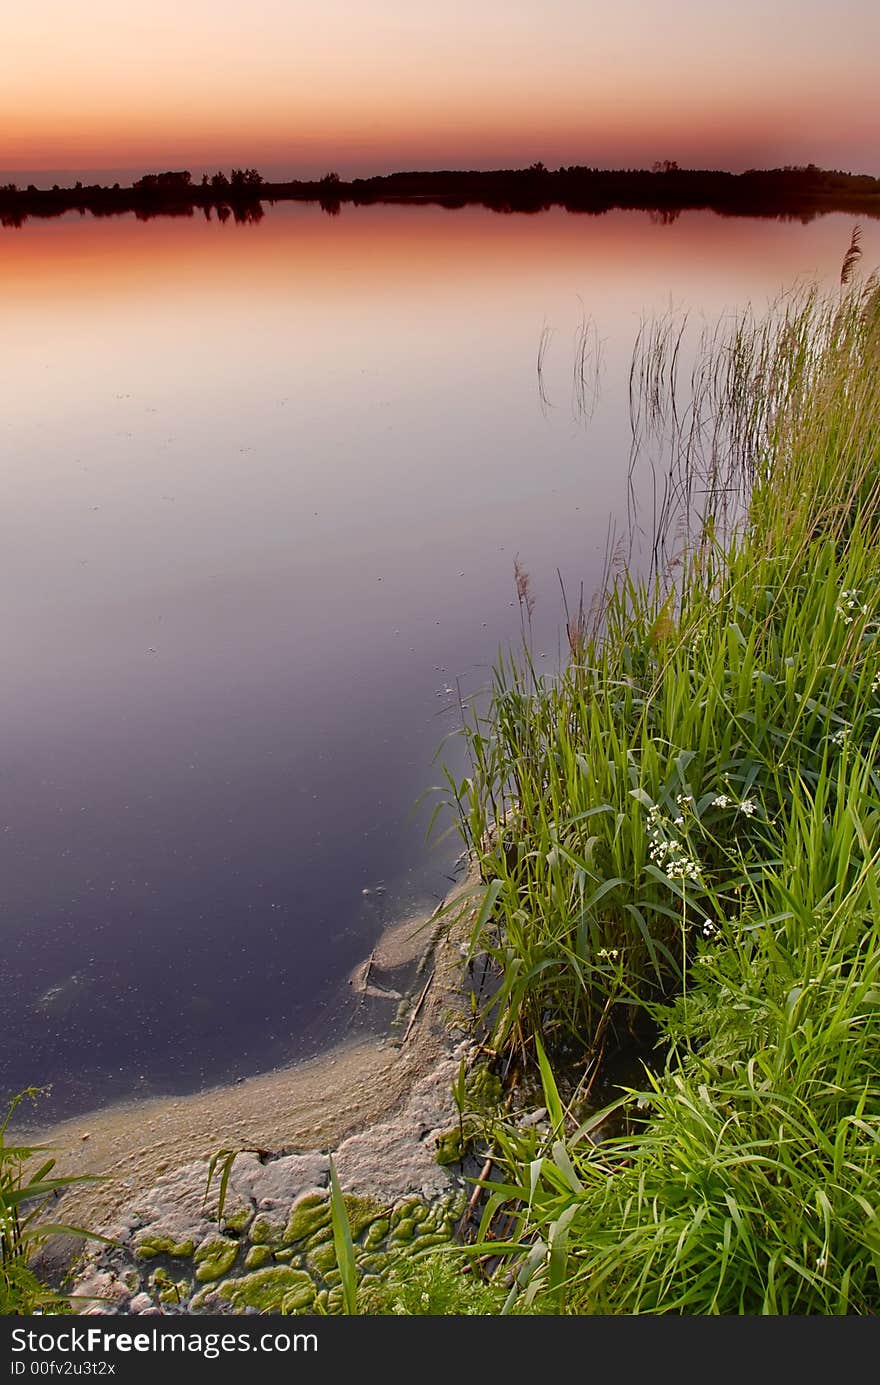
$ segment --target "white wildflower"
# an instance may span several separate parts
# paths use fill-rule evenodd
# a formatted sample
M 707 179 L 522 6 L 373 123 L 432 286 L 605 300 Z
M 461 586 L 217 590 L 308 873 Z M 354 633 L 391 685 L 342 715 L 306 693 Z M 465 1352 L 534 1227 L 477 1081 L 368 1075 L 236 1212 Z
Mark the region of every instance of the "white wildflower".
M 836 608 L 836 612 L 846 626 L 851 624 L 854 618 L 851 612 L 857 612 L 865 616 L 869 614 L 868 607 L 861 601 L 858 589 L 847 589 L 841 591 Z
M 722 794 L 715 797 L 712 801 L 712 806 L 719 808 L 727 808 L 731 802 L 727 795 Z
M 738 811 L 748 816 L 753 816 L 757 809 L 757 803 L 752 799 L 744 799 L 738 806 Z
M 685 824 L 685 819 L 680 813 L 671 825 L 669 819 L 662 816 L 659 809 L 655 804 L 648 811 L 649 860 L 664 872 L 669 878 L 686 878 L 696 882 L 699 878 L 699 864 L 689 857 L 681 843 L 673 836 L 665 835 L 672 825 L 681 829 Z M 680 795 L 677 801 L 681 807 L 694 803 L 693 795 Z
M 696 863 L 688 857 L 682 853 L 671 857 L 665 867 L 665 873 L 671 878 L 689 879 L 695 882 L 699 881 L 699 871 Z

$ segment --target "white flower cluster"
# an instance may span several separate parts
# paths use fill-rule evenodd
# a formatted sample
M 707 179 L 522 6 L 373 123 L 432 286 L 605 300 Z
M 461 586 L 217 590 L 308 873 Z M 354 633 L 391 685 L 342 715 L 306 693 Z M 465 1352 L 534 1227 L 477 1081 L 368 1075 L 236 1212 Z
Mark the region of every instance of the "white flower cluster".
M 876 692 L 880 691 L 880 671 L 874 677 L 872 684 L 872 691 L 876 693 Z
M 600 959 L 616 959 L 619 955 L 619 949 L 615 948 L 611 949 L 607 949 L 603 948 L 598 951 L 597 956 Z
M 755 814 L 757 810 L 757 804 L 755 800 L 747 798 L 739 802 L 735 801 L 726 794 L 722 794 L 713 798 L 711 806 L 723 809 L 733 806 L 737 812 L 740 812 L 749 817 Z
M 684 827 L 685 823 L 684 812 L 694 807 L 695 803 L 694 797 L 689 794 L 679 794 L 676 798 L 676 803 L 680 811 L 675 817 L 673 821 L 673 825 L 678 828 Z
M 853 612 L 858 612 L 864 615 L 868 615 L 868 607 L 859 601 L 859 593 L 857 589 L 841 590 L 839 601 L 836 608 L 837 614 L 842 620 L 845 625 L 851 624 L 854 618 Z
M 670 878 L 688 879 L 694 882 L 699 882 L 699 864 L 689 856 L 680 842 L 674 837 L 667 835 L 668 820 L 663 817 L 657 805 L 652 805 L 649 811 L 649 859 Z M 676 800 L 679 806 L 692 805 L 694 801 L 691 795 L 682 795 Z M 674 825 L 683 826 L 683 818 L 677 817 Z
M 843 747 L 848 743 L 851 728 L 845 725 L 829 735 L 828 739 L 830 743 L 838 747 Z

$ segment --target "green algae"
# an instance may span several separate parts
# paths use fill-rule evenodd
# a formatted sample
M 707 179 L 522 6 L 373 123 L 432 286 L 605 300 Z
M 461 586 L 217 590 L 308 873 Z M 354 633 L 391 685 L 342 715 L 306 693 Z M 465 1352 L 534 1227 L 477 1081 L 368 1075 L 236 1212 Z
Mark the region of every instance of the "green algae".
M 372 1222 L 363 1238 L 361 1245 L 366 1251 L 371 1251 L 381 1246 L 387 1237 L 390 1229 L 390 1219 L 386 1217 Z
M 286 1293 L 282 1301 L 282 1311 L 286 1314 L 294 1315 L 301 1313 L 308 1313 L 315 1301 L 316 1291 L 314 1285 L 310 1283 Z
M 285 1230 L 281 1239 L 287 1245 L 306 1240 L 316 1232 L 329 1225 L 331 1216 L 329 1200 L 325 1194 L 305 1194 L 291 1210 Z
M 430 1247 L 435 1247 L 448 1244 L 450 1239 L 448 1234 L 440 1232 L 429 1232 L 423 1235 L 419 1235 L 416 1244 L 415 1249 L 420 1253 L 424 1250 Z
M 196 1248 L 192 1239 L 176 1243 L 171 1237 L 164 1236 L 146 1237 L 136 1246 L 135 1251 L 136 1256 L 141 1259 L 151 1259 L 161 1255 L 165 1255 L 175 1258 L 191 1258 Z
M 485 1112 L 494 1109 L 499 1105 L 503 1092 L 502 1080 L 491 1072 L 486 1064 L 481 1064 L 473 1069 L 467 1078 L 465 1083 L 466 1105 L 472 1109 Z
M 307 1252 L 315 1249 L 333 1239 L 333 1234 L 332 1225 L 328 1225 L 321 1228 L 303 1242 L 296 1243 L 301 1252 Z M 295 1253 L 292 1249 L 291 1253 Z
M 457 1124 L 436 1137 L 435 1160 L 442 1166 L 461 1163 L 473 1147 L 488 1114 L 498 1108 L 503 1092 L 502 1081 L 483 1064 L 471 1071 L 465 1083 L 463 1104 L 460 1108 L 460 1118 Z
M 189 1266 L 183 1268 L 187 1278 L 176 1280 L 160 1267 L 152 1272 L 145 1287 L 161 1307 L 169 1309 L 186 1305 L 188 1312 L 217 1311 L 213 1293 L 220 1295 L 234 1312 L 337 1313 L 343 1311 L 343 1298 L 327 1195 L 316 1191 L 301 1198 L 290 1210 L 283 1230 L 280 1216 L 256 1215 L 242 1240 L 218 1233 L 206 1238 L 198 1247 L 159 1236 L 145 1237 L 137 1251 L 141 1259 L 173 1254 L 195 1257 L 195 1283 Z M 428 1253 L 449 1242 L 463 1195 L 455 1194 L 430 1202 L 411 1194 L 392 1207 L 367 1197 L 346 1195 L 345 1203 L 354 1241 L 358 1281 L 369 1294 L 381 1294 L 381 1284 L 391 1275 L 408 1275 L 407 1264 L 415 1265 Z M 223 1224 L 232 1231 L 239 1223 L 240 1213 Z M 240 1249 L 244 1258 L 240 1277 L 235 1268 Z
M 220 1236 L 206 1238 L 195 1251 L 196 1271 L 196 1280 L 203 1283 L 219 1279 L 230 1271 L 237 1257 L 240 1242 Z
M 253 1212 L 251 1208 L 243 1207 L 223 1219 L 223 1230 L 230 1233 L 242 1234 L 247 1228 L 253 1216 Z
M 161 1303 L 168 1305 L 178 1305 L 188 1298 L 191 1291 L 191 1283 L 185 1278 L 175 1279 L 170 1276 L 165 1269 L 159 1267 L 150 1275 L 148 1283 L 150 1288 L 158 1297 Z
M 389 1238 L 391 1242 L 404 1242 L 412 1240 L 415 1233 L 417 1222 L 411 1217 L 405 1217 L 398 1222 L 391 1232 Z
M 352 1195 L 345 1195 L 344 1200 L 353 1241 L 359 1240 L 372 1224 L 387 1214 L 387 1206 L 371 1198 Z
M 336 1268 L 337 1262 L 335 1245 L 332 1240 L 319 1245 L 307 1255 L 306 1263 L 309 1268 L 322 1275 Z
M 394 1228 L 404 1218 L 414 1219 L 414 1210 L 422 1205 L 418 1198 L 413 1197 L 403 1200 L 395 1205 L 391 1213 L 390 1219 L 391 1227 Z
M 280 1234 L 278 1227 L 265 1216 L 257 1216 L 251 1226 L 248 1235 L 251 1244 L 267 1244 L 275 1241 Z
M 245 1260 L 245 1267 L 249 1270 L 255 1270 L 263 1268 L 267 1263 L 273 1259 L 273 1251 L 270 1246 L 263 1244 L 257 1244 L 251 1246 L 246 1255 Z
M 303 1299 L 308 1296 L 307 1306 L 314 1302 L 316 1294 L 315 1285 L 306 1271 L 285 1266 L 276 1266 L 258 1270 L 238 1278 L 226 1280 L 218 1286 L 217 1293 L 229 1302 L 237 1312 L 249 1308 L 254 1308 L 261 1312 L 281 1312 L 288 1296 L 296 1295 Z
M 460 1163 L 468 1152 L 473 1142 L 473 1137 L 468 1133 L 467 1128 L 457 1125 L 436 1137 L 436 1147 L 435 1158 L 437 1163 L 443 1166 Z

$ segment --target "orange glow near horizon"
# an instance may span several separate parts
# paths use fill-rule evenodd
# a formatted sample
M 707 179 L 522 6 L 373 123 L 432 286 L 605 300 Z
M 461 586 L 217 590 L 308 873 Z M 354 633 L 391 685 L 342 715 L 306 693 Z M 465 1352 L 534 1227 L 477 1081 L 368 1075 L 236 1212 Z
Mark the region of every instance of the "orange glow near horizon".
M 276 176 L 312 176 L 333 166 L 345 177 L 405 167 L 489 167 L 531 162 L 642 166 L 667 156 L 689 165 L 732 168 L 809 161 L 876 173 L 880 133 L 874 54 L 880 35 L 880 11 L 868 0 L 850 0 L 843 23 L 840 5 L 821 0 L 780 0 L 771 10 L 757 0 L 705 7 L 692 0 L 653 4 L 622 0 L 611 15 L 597 0 L 450 0 L 437 14 L 399 0 L 327 1 L 321 7 L 295 0 L 190 0 L 184 8 L 170 0 L 120 7 L 116 0 L 91 0 L 74 10 L 66 0 L 45 0 L 8 20 L 0 63 L 0 170 L 189 167 L 193 170 L 253 162 Z

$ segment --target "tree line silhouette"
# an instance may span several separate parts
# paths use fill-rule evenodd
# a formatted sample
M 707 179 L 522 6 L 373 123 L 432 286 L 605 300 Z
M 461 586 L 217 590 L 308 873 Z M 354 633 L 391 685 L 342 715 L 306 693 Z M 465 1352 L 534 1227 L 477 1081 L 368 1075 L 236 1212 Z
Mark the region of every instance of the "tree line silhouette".
M 721 170 L 685 170 L 672 160 L 662 160 L 649 169 L 606 170 L 583 165 L 563 166 L 552 171 L 539 161 L 521 169 L 485 171 L 473 170 L 415 171 L 344 180 L 333 170 L 314 180 L 270 181 L 255 168 L 232 168 L 230 172 L 203 173 L 197 184 L 188 170 L 146 173 L 129 187 L 75 184 L 72 188 L 0 185 L 0 223 L 19 226 L 30 216 L 58 216 L 70 211 L 101 216 L 131 213 L 144 220 L 158 215 L 191 216 L 199 209 L 206 215 L 247 224 L 261 219 L 264 203 L 290 200 L 317 201 L 329 215 L 338 214 L 344 203 L 432 203 L 449 209 L 478 204 L 498 212 L 537 213 L 557 205 L 573 212 L 598 214 L 617 209 L 642 209 L 667 222 L 684 210 L 712 210 L 722 215 L 796 218 L 805 221 L 829 211 L 847 211 L 880 218 L 880 178 L 820 168 L 814 164 L 732 173 Z

